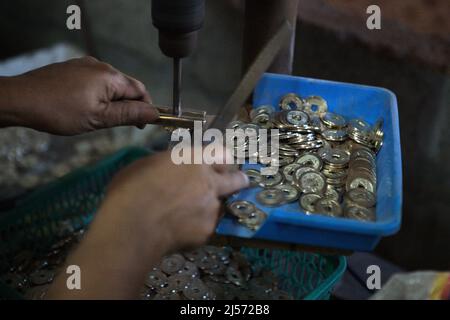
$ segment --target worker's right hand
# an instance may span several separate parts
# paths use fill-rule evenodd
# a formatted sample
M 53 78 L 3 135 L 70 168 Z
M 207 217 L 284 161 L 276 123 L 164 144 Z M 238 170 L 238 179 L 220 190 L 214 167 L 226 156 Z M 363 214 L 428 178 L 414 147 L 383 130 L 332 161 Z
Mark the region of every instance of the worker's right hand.
M 230 166 L 222 165 L 175 165 L 171 160 L 170 153 L 166 152 L 138 161 L 119 173 L 111 184 L 104 203 L 97 218 L 102 223 L 94 224 L 92 232 L 96 229 L 103 229 L 102 233 L 111 237 L 111 242 L 115 239 L 138 239 L 143 242 L 152 241 L 161 245 L 167 251 L 171 251 L 203 244 L 214 231 L 217 223 L 221 207 L 221 199 L 248 185 L 248 178 L 240 171 L 231 170 Z

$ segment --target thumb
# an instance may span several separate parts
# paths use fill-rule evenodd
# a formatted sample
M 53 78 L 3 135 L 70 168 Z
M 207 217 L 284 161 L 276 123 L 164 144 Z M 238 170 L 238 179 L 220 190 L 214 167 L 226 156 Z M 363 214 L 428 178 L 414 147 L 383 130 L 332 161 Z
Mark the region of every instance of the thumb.
M 143 127 L 147 124 L 152 123 L 159 118 L 159 113 L 157 109 L 145 102 L 133 100 L 121 100 L 110 102 L 104 114 L 103 122 L 107 128 L 118 126 L 134 126 Z

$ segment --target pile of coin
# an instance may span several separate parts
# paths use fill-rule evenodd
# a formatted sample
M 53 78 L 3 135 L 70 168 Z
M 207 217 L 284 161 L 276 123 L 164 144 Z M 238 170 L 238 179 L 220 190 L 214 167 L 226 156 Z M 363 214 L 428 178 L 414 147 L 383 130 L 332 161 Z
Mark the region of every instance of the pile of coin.
M 61 237 L 52 245 L 47 250 L 37 251 L 25 250 L 12 257 L 5 268 L 5 261 L 1 261 L 2 267 L 0 278 L 1 282 L 11 288 L 24 295 L 25 298 L 31 300 L 39 300 L 44 299 L 47 292 L 56 275 L 63 266 L 67 255 L 72 249 L 82 238 L 84 234 L 84 230 L 75 231 L 71 229 L 71 233 Z M 61 231 L 67 230 L 65 222 L 60 224 Z
M 246 300 L 275 299 L 292 299 L 291 295 L 284 291 L 279 289 L 279 279 L 270 271 L 262 267 L 260 263 L 252 263 L 239 251 L 227 247 L 205 246 L 192 251 L 173 254 L 164 258 L 159 265 L 148 273 L 141 291 L 140 299 L 151 300 L 187 299 L 191 300 L 236 299 Z M 9 287 L 24 295 L 25 299 L 36 300 L 44 299 L 51 284 L 64 265 L 67 256 L 81 240 L 85 232 L 83 229 L 75 231 L 62 222 L 61 229 L 65 234 L 46 250 L 40 252 L 32 251 L 22 251 L 6 261 L 1 261 L 2 267 L 0 274 L 0 281 Z
M 314 96 L 304 98 L 291 93 L 281 99 L 279 105 L 280 111 L 276 112 L 272 106 L 264 105 L 255 109 L 250 114 L 251 124 L 236 121 L 232 124 L 233 128 L 247 129 L 249 125 L 257 132 L 261 128 L 279 130 L 279 171 L 271 175 L 262 175 L 258 169 L 245 169 L 252 187 L 262 188 L 256 196 L 256 201 L 264 207 L 280 206 L 298 201 L 299 207 L 307 214 L 319 214 L 335 217 L 342 217 L 366 221 L 375 221 L 376 189 L 376 155 L 382 146 L 383 140 L 382 120 L 378 121 L 372 126 L 362 119 L 347 119 L 341 115 L 328 111 L 328 103 L 322 97 Z M 266 215 L 258 215 L 262 210 L 249 201 L 235 201 L 227 204 L 228 212 L 237 217 L 239 222 L 252 230 L 256 230 L 264 223 Z M 252 160 L 257 159 L 262 166 L 272 164 L 265 157 L 252 153 Z M 254 224 L 255 219 L 259 224 Z M 249 149 L 247 144 L 244 148 Z
M 243 253 L 225 247 L 205 246 L 192 251 L 174 254 L 164 258 L 160 265 L 152 270 L 148 275 L 141 293 L 141 298 L 147 300 L 228 300 L 292 299 L 291 295 L 279 289 L 278 279 L 271 271 L 263 269 L 251 264 Z

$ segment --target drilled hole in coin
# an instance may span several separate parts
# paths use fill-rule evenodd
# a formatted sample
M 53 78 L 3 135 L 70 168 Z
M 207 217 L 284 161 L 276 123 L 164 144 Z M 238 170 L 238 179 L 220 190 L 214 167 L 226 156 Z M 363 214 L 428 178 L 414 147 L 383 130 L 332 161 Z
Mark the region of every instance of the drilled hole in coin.
M 316 105 L 312 105 L 311 108 L 311 110 L 315 112 L 318 111 L 318 106 Z
M 291 109 L 295 109 L 297 106 L 295 102 L 291 102 L 289 103 L 288 104 L 289 108 Z
M 332 157 L 334 159 L 339 159 L 342 157 L 338 154 L 333 154 Z

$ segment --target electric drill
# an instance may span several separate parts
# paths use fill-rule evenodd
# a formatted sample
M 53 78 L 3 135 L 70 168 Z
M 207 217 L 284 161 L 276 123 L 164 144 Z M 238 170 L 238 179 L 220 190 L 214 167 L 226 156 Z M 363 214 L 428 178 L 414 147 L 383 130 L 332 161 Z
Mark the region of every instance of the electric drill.
M 177 116 L 181 114 L 181 100 L 180 96 L 181 92 L 182 68 L 182 64 L 181 59 L 190 56 L 196 48 L 198 32 L 202 27 L 205 19 L 205 0 L 152 0 L 152 14 L 153 24 L 159 31 L 159 46 L 164 55 L 173 58 L 173 114 Z

